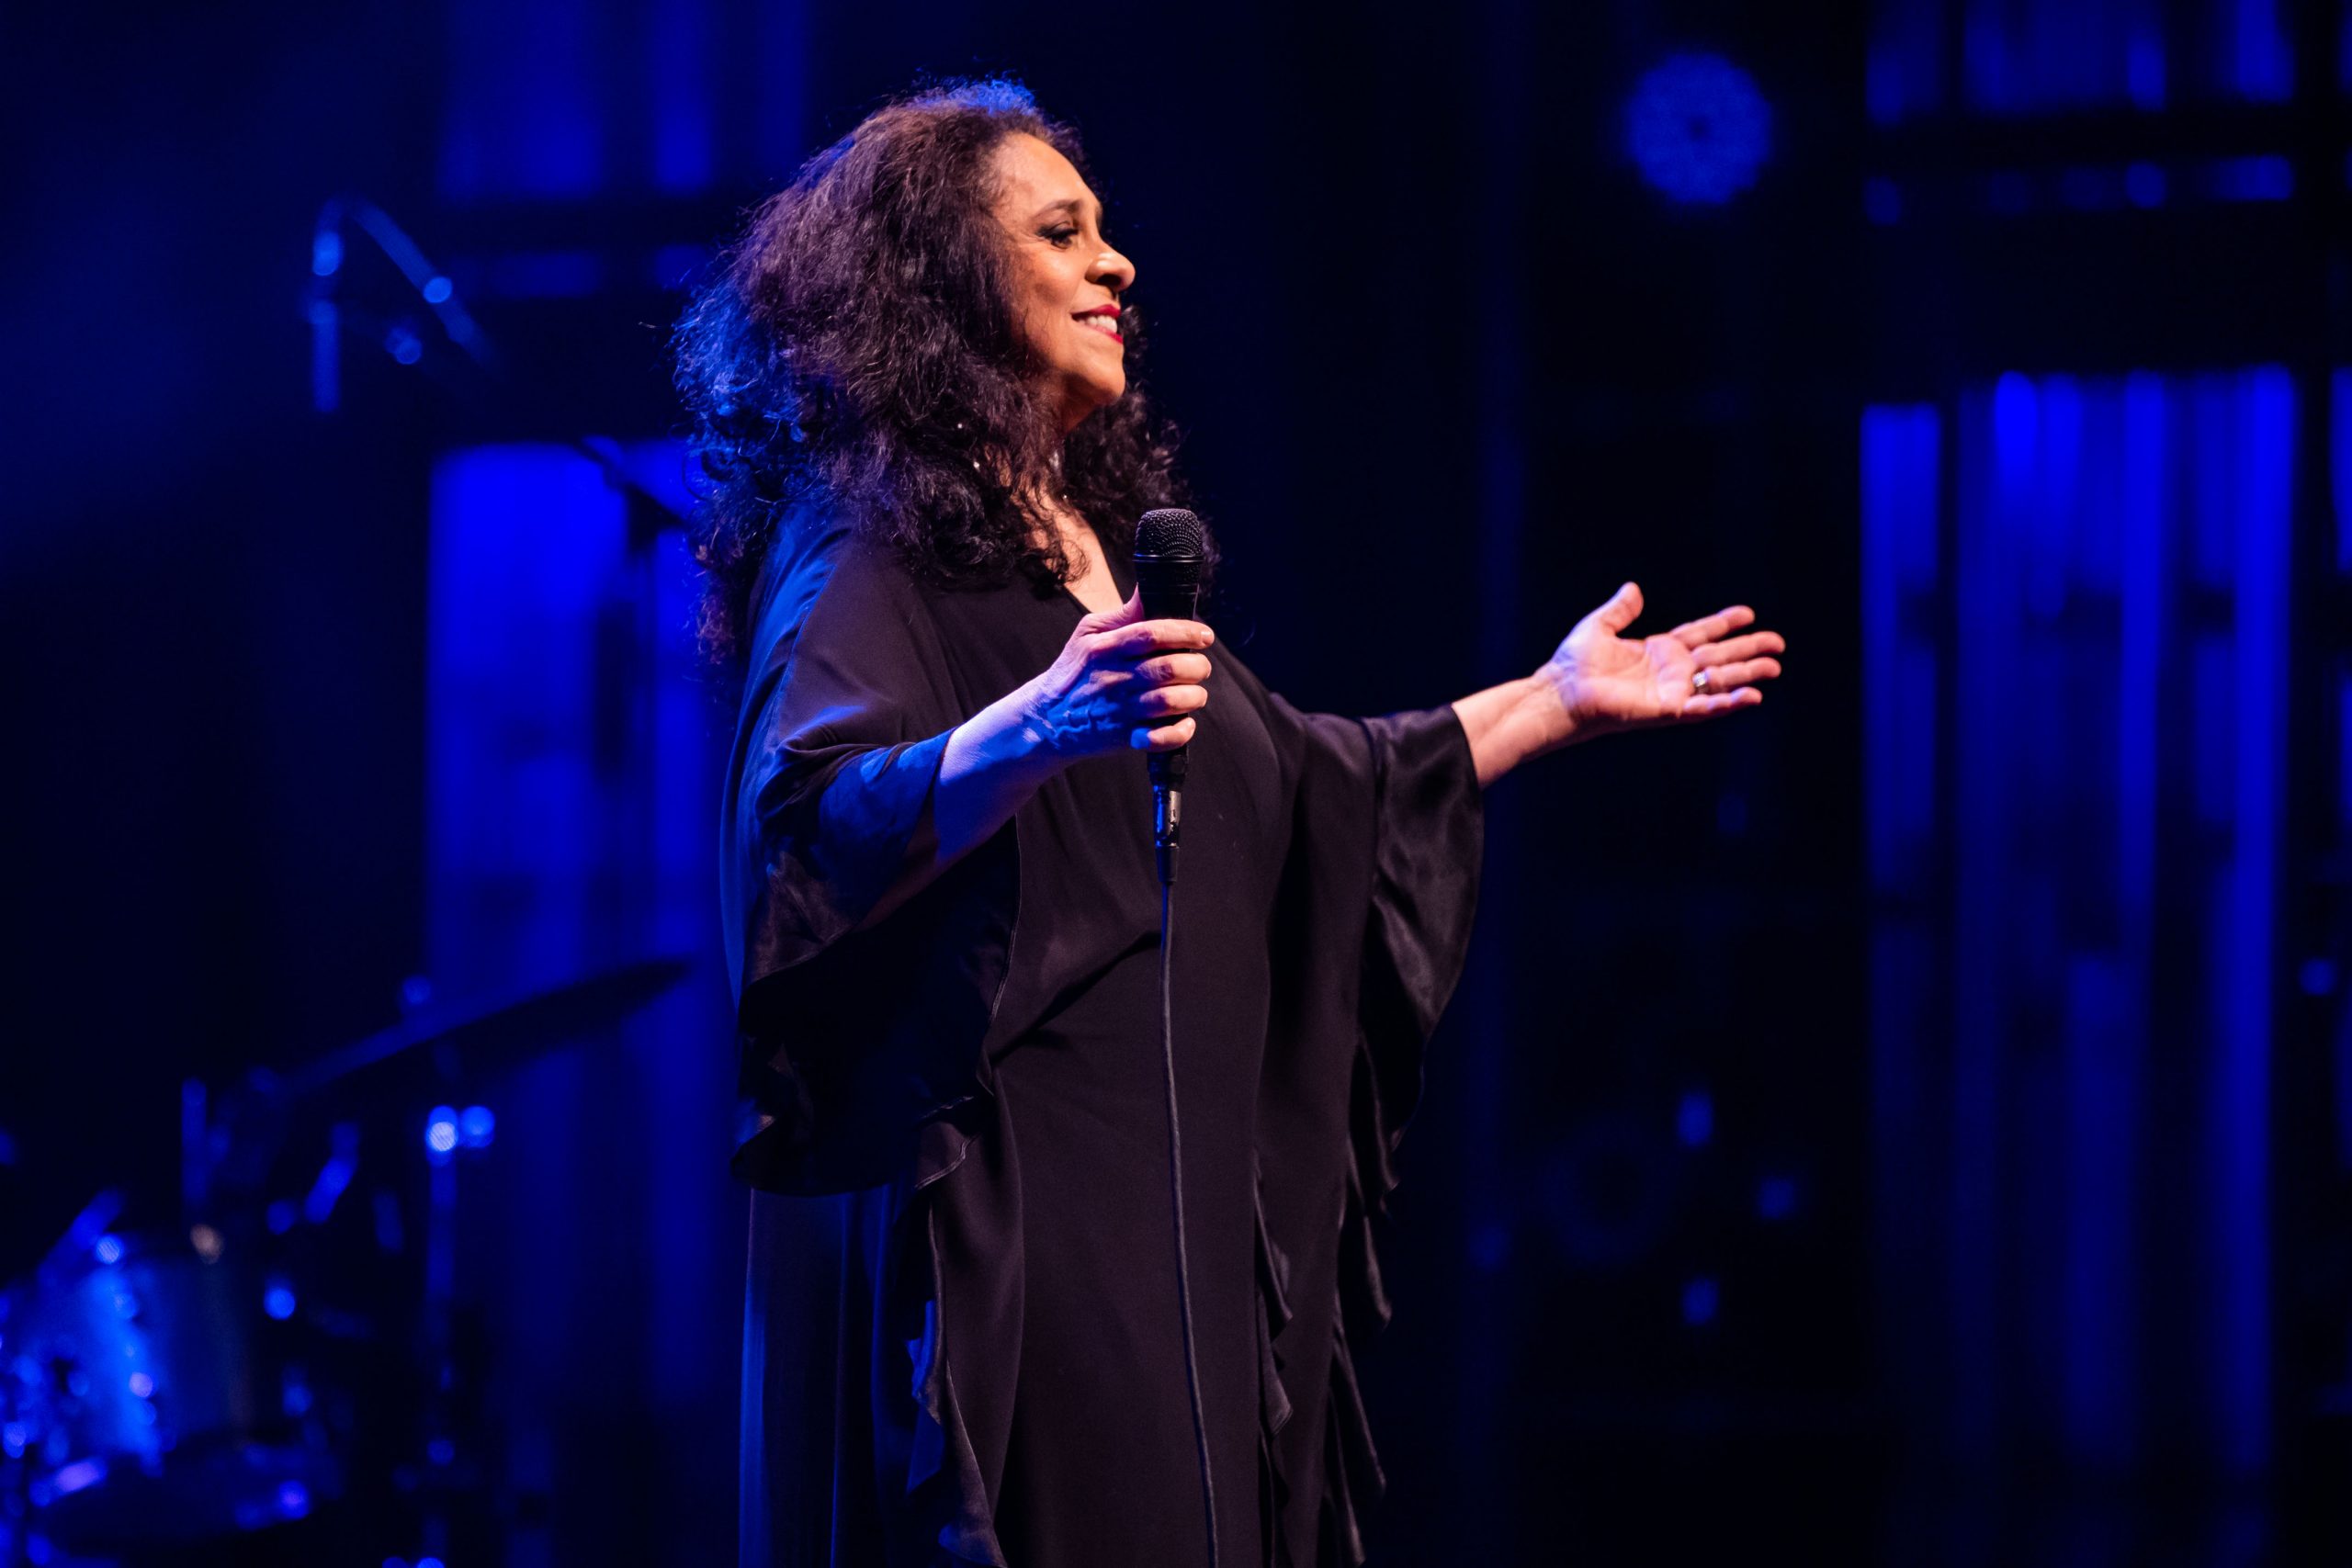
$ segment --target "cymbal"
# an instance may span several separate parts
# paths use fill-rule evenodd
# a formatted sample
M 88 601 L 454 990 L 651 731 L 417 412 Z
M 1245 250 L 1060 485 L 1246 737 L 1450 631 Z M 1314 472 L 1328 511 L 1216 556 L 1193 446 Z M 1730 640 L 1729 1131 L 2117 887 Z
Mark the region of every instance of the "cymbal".
M 270 1092 L 288 1100 L 309 1097 L 415 1059 L 432 1046 L 453 1049 L 464 1066 L 482 1070 L 514 1065 L 618 1021 L 673 987 L 695 967 L 691 955 L 671 954 L 636 962 L 548 988 L 521 988 L 503 994 L 469 998 L 453 1005 L 427 1004 L 395 1024 L 334 1050 L 300 1067 L 277 1077 Z

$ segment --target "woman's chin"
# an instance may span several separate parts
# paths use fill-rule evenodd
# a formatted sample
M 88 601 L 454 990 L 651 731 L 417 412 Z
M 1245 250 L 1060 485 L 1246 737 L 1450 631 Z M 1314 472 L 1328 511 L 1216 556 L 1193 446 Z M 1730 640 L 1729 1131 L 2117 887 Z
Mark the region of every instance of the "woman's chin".
M 1065 413 L 1064 422 L 1065 431 L 1074 430 L 1091 417 L 1114 403 L 1125 393 L 1125 384 L 1123 377 L 1116 384 L 1089 382 L 1070 388 L 1064 400 Z

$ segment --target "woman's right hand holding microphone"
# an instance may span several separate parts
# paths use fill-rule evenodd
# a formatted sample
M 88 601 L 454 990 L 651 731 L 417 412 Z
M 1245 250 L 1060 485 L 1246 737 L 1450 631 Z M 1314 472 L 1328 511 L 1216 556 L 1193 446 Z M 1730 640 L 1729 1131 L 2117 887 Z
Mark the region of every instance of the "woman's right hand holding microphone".
M 1138 593 L 1114 612 L 1088 614 L 1080 623 L 1053 665 L 1006 699 L 1018 703 L 1024 739 L 1043 757 L 1063 763 L 1125 748 L 1154 752 L 1182 747 L 1193 739 L 1198 724 L 1191 716 L 1206 706 L 1212 665 L 1205 652 L 1215 635 L 1204 623 L 1183 620 L 1144 620 Z
M 1195 737 L 1197 714 L 1207 705 L 1214 632 L 1196 620 L 1144 620 L 1139 594 L 1115 611 L 1083 616 L 1048 669 L 977 714 L 949 736 L 933 803 L 940 863 L 952 861 L 994 832 L 1044 780 L 1075 761 L 1124 750 L 1160 752 L 1184 746 Z

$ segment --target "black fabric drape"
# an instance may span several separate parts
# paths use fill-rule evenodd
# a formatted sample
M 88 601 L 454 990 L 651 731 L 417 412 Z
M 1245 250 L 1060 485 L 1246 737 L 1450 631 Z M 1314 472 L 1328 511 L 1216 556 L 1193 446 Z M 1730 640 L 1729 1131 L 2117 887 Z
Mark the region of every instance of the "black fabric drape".
M 734 1168 L 753 1188 L 744 1387 L 743 1562 L 804 1564 L 1196 1562 L 1201 1550 L 1168 1269 L 1162 1109 L 1141 1075 L 1159 1051 L 1148 966 L 1157 916 L 1139 756 L 1097 759 L 1055 780 L 989 842 L 880 919 L 875 903 L 911 860 L 932 854 L 927 803 L 947 731 L 1050 661 L 1083 611 L 1068 592 L 1026 585 L 956 592 L 917 585 L 883 550 L 801 519 L 763 581 L 724 820 L 726 917 L 739 997 L 743 1122 Z M 1392 1153 L 1420 1088 L 1421 1049 L 1461 970 L 1477 885 L 1482 809 L 1466 743 L 1450 707 L 1363 721 L 1297 713 L 1220 646 L 1187 799 L 1187 856 L 1179 894 L 1177 1022 L 1203 1382 L 1211 1414 L 1228 1562 L 1323 1564 L 1361 1561 L 1360 1507 L 1382 1484 L 1349 1347 L 1387 1316 L 1371 1228 L 1394 1181 Z

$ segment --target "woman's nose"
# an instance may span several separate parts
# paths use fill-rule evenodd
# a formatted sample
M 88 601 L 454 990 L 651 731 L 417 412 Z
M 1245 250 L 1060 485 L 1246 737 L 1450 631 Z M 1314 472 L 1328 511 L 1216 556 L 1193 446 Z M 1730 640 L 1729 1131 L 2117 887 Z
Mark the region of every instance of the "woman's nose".
M 1090 273 L 1090 280 L 1102 283 L 1114 292 L 1122 292 L 1134 286 L 1136 270 L 1131 261 L 1121 253 L 1106 246 Z

